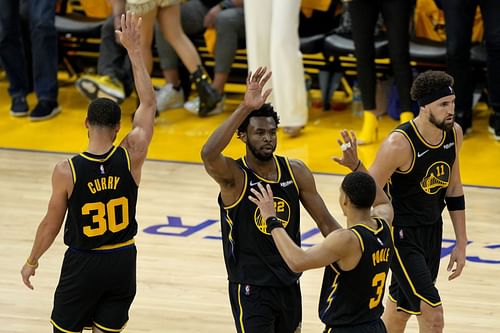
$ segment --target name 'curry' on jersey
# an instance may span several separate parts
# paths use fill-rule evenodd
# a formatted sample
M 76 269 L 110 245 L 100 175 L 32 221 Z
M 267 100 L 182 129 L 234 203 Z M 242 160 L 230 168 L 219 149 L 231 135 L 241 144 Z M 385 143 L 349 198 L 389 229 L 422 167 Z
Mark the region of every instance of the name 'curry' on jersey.
M 411 145 L 413 156 L 412 165 L 406 170 L 395 170 L 388 184 L 388 194 L 391 199 L 395 214 L 393 225 L 398 226 L 415 226 L 425 224 L 430 225 L 441 221 L 441 213 L 445 206 L 445 195 L 450 181 L 451 171 L 456 158 L 456 135 L 454 127 L 448 131 L 443 131 L 442 141 L 436 145 L 429 144 L 419 132 L 414 122 L 410 121 L 399 126 L 395 131 L 404 135 Z
M 356 267 L 348 271 L 343 271 L 337 263 L 333 263 L 325 268 L 319 304 L 319 314 L 321 321 L 331 328 L 364 324 L 378 320 L 384 311 L 383 302 L 386 281 L 390 265 L 394 252 L 394 246 L 390 228 L 382 218 L 374 218 L 377 222 L 378 228 L 375 230 L 363 224 L 358 224 L 349 229 L 357 236 L 362 252 L 361 257 Z
M 285 157 L 274 156 L 277 170 L 277 180 L 268 180 L 261 177 L 251 170 L 244 159 L 237 160 L 245 175 L 244 188 L 238 200 L 233 205 L 225 206 L 220 195 L 218 199 L 221 215 L 221 224 L 225 262 L 230 282 L 239 283 L 245 283 L 262 286 L 287 286 L 295 283 L 300 275 L 290 270 L 279 253 L 271 236 L 267 231 L 266 221 L 261 218 L 259 207 L 248 199 L 251 188 L 257 188 L 258 183 L 264 185 L 269 184 L 273 192 L 275 208 L 277 217 L 282 223 L 286 231 L 296 244 L 300 247 L 300 230 L 299 221 L 300 211 L 299 192 L 289 162 Z
M 103 155 L 94 155 L 86 152 L 72 157 L 69 161 L 73 176 L 74 188 L 69 198 L 67 219 L 65 223 L 64 240 L 65 244 L 73 248 L 87 250 L 96 249 L 106 245 L 118 244 L 132 240 L 137 231 L 137 223 L 135 217 L 138 187 L 130 172 L 130 159 L 125 148 L 119 146 L 113 148 L 107 153 Z

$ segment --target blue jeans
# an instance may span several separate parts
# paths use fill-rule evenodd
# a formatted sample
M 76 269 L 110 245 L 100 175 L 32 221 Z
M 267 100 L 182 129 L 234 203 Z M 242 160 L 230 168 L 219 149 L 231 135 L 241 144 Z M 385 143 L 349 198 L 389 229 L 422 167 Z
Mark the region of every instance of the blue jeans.
M 454 78 L 455 82 L 454 86 L 456 94 L 455 108 L 457 112 L 472 113 L 472 96 L 474 87 L 474 83 L 471 79 L 470 67 L 470 53 L 472 29 L 476 8 L 479 4 L 482 13 L 485 35 L 485 43 L 488 57 L 487 58 L 488 85 L 490 104 L 496 113 L 500 113 L 500 1 L 496 0 L 443 0 L 442 4 L 445 17 L 447 37 L 447 55 L 448 71 Z
M 57 101 L 58 88 L 57 77 L 58 62 L 57 57 L 57 32 L 54 24 L 55 18 L 55 6 L 56 0 L 21 0 L 27 9 L 30 23 L 33 73 L 34 89 L 39 100 Z M 9 79 L 9 93 L 11 97 L 24 96 L 29 92 L 28 66 L 26 62 L 25 52 L 21 32 L 20 0 L 1 0 L 0 5 L 0 58 Z

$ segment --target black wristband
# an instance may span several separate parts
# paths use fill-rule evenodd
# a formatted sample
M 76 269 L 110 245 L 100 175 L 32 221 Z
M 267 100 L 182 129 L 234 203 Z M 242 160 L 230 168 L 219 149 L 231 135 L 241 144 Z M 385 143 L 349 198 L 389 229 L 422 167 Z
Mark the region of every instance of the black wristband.
M 361 165 L 361 160 L 358 160 L 358 164 L 357 165 L 352 171 L 353 172 L 357 171 Z
M 270 234 L 271 234 L 271 231 L 276 228 L 283 228 L 283 224 L 280 222 L 276 216 L 271 216 L 266 219 L 266 232 Z
M 465 210 L 465 199 L 463 194 L 462 196 L 454 197 L 446 197 L 445 199 L 448 210 L 448 211 L 452 211 Z

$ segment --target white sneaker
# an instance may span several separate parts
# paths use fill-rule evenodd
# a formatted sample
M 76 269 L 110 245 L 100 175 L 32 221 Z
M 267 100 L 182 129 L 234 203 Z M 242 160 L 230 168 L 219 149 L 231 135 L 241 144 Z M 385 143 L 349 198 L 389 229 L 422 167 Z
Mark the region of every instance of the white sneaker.
M 158 111 L 164 111 L 168 109 L 182 108 L 184 101 L 184 94 L 182 89 L 176 90 L 171 83 L 167 83 L 160 90 L 156 92 L 157 106 Z
M 200 101 L 198 96 L 193 99 L 189 100 L 188 101 L 184 103 L 184 108 L 189 112 L 198 115 L 200 105 Z M 215 115 L 223 112 L 224 108 L 225 96 L 222 97 L 222 98 L 216 105 L 207 115 L 207 116 L 211 115 Z

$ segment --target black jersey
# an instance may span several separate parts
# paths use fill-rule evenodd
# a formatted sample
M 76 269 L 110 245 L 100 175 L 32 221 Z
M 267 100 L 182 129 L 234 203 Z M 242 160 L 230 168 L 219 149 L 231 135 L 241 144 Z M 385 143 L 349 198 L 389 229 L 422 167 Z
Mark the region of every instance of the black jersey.
M 130 161 L 127 150 L 122 147 L 114 147 L 107 153 L 99 156 L 88 153 L 82 153 L 73 157 L 69 161 L 73 176 L 74 188 L 68 202 L 68 212 L 65 225 L 64 238 L 65 244 L 73 248 L 86 250 L 108 248 L 131 241 L 137 232 L 137 223 L 135 217 L 138 188 L 130 172 Z
M 241 158 L 237 161 L 244 172 L 245 178 L 244 188 L 238 200 L 230 206 L 224 206 L 220 194 L 218 200 L 220 208 L 222 236 L 225 262 L 230 282 L 251 284 L 261 286 L 279 286 L 290 285 L 298 280 L 300 275 L 291 271 L 282 258 L 271 236 L 266 230 L 266 222 L 261 218 L 259 207 L 248 199 L 251 187 L 256 188 L 259 182 L 263 185 L 270 184 L 274 197 L 274 201 L 277 217 L 283 224 L 286 231 L 296 244 L 300 247 L 300 230 L 299 221 L 300 213 L 299 192 L 289 162 L 285 157 L 275 156 L 278 177 L 276 181 L 267 180 L 254 173 L 247 165 L 245 160 Z
M 325 268 L 319 306 L 319 314 L 321 321 L 329 327 L 338 327 L 358 325 L 378 320 L 382 314 L 384 309 L 382 302 L 385 289 L 385 283 L 394 250 L 390 228 L 382 218 L 375 218 L 379 228 L 375 230 L 363 224 L 355 225 L 349 229 L 358 237 L 362 251 L 362 255 L 358 264 L 355 268 L 349 271 L 343 271 L 335 262 Z
M 388 184 L 388 194 L 392 201 L 395 215 L 393 225 L 398 226 L 409 226 L 430 225 L 441 221 L 441 213 L 445 206 L 444 200 L 456 154 L 456 134 L 454 128 L 448 131 L 443 131 L 442 141 L 436 145 L 431 145 L 422 137 L 413 121 L 398 126 L 395 131 L 403 134 L 410 144 L 413 154 L 412 163 L 408 170 L 396 170 L 391 177 Z

